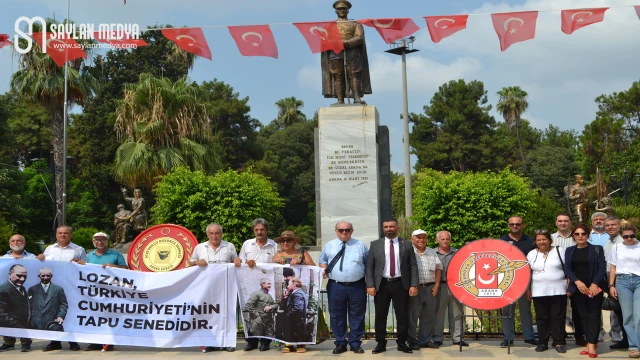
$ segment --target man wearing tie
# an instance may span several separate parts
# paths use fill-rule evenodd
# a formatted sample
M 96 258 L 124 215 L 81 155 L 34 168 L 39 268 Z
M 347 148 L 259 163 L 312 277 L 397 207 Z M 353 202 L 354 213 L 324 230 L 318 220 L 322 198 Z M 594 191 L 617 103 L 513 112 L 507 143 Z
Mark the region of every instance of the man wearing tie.
M 27 270 L 23 265 L 15 264 L 9 269 L 9 278 L 4 284 L 0 285 L 0 327 L 11 328 L 30 328 L 29 324 L 30 314 L 29 301 L 26 289 L 24 287 L 27 277 Z M 21 338 L 22 350 L 25 352 L 30 351 L 30 347 L 31 339 Z M 15 342 L 15 337 L 13 340 L 13 344 L 7 343 L 7 339 L 5 336 L 5 344 L 2 345 L 4 351 L 13 349 Z
M 389 218 L 383 222 L 384 237 L 371 243 L 366 270 L 366 277 L 367 294 L 374 296 L 375 310 L 375 334 L 377 345 L 372 352 L 376 354 L 386 351 L 386 339 L 387 317 L 391 301 L 393 300 L 395 313 L 397 321 L 397 350 L 407 353 L 412 353 L 411 348 L 407 345 L 408 323 L 408 302 L 409 296 L 416 296 L 418 292 L 418 286 L 419 278 L 416 259 L 412 244 L 398 237 L 398 221 L 394 218 Z
M 327 285 L 331 329 L 336 339 L 334 343 L 336 346 L 332 354 L 340 354 L 347 351 L 347 314 L 349 323 L 350 332 L 348 342 L 352 352 L 359 354 L 365 353 L 361 346 L 361 339 L 365 329 L 365 318 L 367 299 L 365 287 L 365 267 L 367 263 L 368 249 L 362 242 L 351 237 L 354 229 L 351 223 L 343 221 L 336 224 L 335 231 L 338 238 L 330 241 L 325 245 L 319 259 L 319 266 L 324 269 L 323 276 L 329 279 Z
M 63 288 L 51 282 L 53 275 L 51 269 L 45 267 L 40 269 L 38 277 L 41 282 L 29 288 L 28 293 L 31 300 L 32 308 L 32 316 L 31 321 L 35 329 L 43 330 L 64 331 L 62 325 L 66 316 L 68 308 L 68 302 Z M 61 349 L 61 343 L 58 341 L 53 341 L 42 350 L 47 351 Z

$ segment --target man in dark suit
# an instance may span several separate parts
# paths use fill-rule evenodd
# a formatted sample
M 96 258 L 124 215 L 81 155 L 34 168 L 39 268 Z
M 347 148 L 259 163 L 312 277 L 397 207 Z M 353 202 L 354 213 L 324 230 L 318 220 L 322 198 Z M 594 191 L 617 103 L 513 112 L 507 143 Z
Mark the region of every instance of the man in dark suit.
M 23 286 L 27 278 L 27 269 L 23 266 L 19 264 L 14 264 L 9 271 L 9 280 L 0 286 L 0 327 L 17 328 L 30 328 L 29 324 L 30 312 L 27 292 Z M 26 348 L 30 350 L 31 339 L 26 338 L 22 338 L 21 342 L 23 350 Z M 14 347 L 9 344 L 3 344 L 4 351 Z
M 398 350 L 407 353 L 413 353 L 406 343 L 408 328 L 408 302 L 409 296 L 416 296 L 418 292 L 418 271 L 416 259 L 411 242 L 398 238 L 398 221 L 394 218 L 389 218 L 383 222 L 383 229 L 386 237 L 373 241 L 370 246 L 365 278 L 368 295 L 374 296 L 375 310 L 375 329 L 377 345 L 372 352 L 376 354 L 386 351 L 386 337 L 387 319 L 390 303 L 393 300 L 397 323 L 398 340 L 397 340 Z
M 31 321 L 34 327 L 41 330 L 51 330 L 62 331 L 62 325 L 66 316 L 68 308 L 67 299 L 63 288 L 50 282 L 53 276 L 51 270 L 47 267 L 40 269 L 39 274 L 40 283 L 29 288 L 28 294 L 31 299 L 32 309 L 32 317 Z M 61 341 L 53 341 L 45 347 L 43 351 L 57 350 L 62 348 Z M 54 322 L 58 325 L 52 324 L 48 324 Z
M 302 281 L 298 278 L 294 277 L 289 280 L 288 289 L 289 295 L 287 301 L 285 312 L 288 322 L 285 328 L 285 333 L 284 340 L 292 342 L 301 342 L 310 341 L 307 339 L 306 318 L 308 299 L 302 289 Z

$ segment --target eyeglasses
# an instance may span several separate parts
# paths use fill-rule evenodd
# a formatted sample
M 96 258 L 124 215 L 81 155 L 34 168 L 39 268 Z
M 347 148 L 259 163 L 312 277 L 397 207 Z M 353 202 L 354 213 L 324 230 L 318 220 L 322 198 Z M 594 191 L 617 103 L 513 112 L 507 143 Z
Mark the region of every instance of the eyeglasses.
M 109 239 L 101 238 L 94 238 L 93 241 L 96 242 L 94 241 L 103 242 L 107 242 L 108 240 Z
M 585 232 L 581 233 L 573 233 L 574 236 L 587 236 L 587 233 L 583 233 Z
M 549 232 L 546 230 L 535 230 L 534 233 L 536 235 L 547 235 Z
M 635 239 L 636 234 L 632 234 L 628 235 L 622 235 L 621 237 L 624 239 Z
M 349 233 L 354 229 L 335 229 L 340 233 Z
M 523 224 L 521 223 L 509 223 L 508 226 L 511 227 L 515 227 L 520 226 Z
M 281 240 L 283 243 L 287 243 L 294 242 L 294 239 L 283 239 Z

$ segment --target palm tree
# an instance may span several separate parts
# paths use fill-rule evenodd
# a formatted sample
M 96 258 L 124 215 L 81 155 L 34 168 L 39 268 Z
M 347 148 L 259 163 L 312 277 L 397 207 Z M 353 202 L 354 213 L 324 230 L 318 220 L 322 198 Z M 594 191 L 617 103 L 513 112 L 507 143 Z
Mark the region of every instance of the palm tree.
M 117 150 L 115 158 L 114 173 L 116 180 L 133 187 L 140 186 L 146 189 L 151 189 L 157 176 L 166 174 L 177 166 L 188 166 L 193 170 L 212 171 L 219 167 L 219 157 L 214 151 L 214 141 L 211 128 L 211 122 L 205 103 L 205 95 L 198 85 L 190 83 L 186 77 L 174 82 L 166 78 L 157 78 L 150 74 L 142 73 L 137 84 L 129 84 L 125 86 L 124 97 L 120 102 L 116 111 L 115 129 L 120 139 L 124 140 Z
M 293 97 L 289 97 L 278 100 L 275 104 L 278 108 L 277 120 L 280 126 L 284 128 L 291 125 L 295 123 L 306 121 L 306 117 L 304 113 L 302 113 L 300 109 L 304 106 L 304 102 Z
M 523 146 L 520 134 L 520 125 L 521 115 L 528 109 L 527 93 L 518 86 L 511 87 L 506 87 L 496 93 L 500 97 L 497 105 L 497 109 L 504 119 L 509 129 L 515 128 L 522 162 L 524 164 L 525 160 Z
M 64 137 L 64 68 L 59 66 L 34 42 L 34 48 L 28 53 L 18 55 L 19 69 L 11 77 L 10 85 L 13 92 L 29 101 L 43 105 L 51 115 L 52 129 L 52 139 L 55 174 L 56 206 L 59 214 L 61 214 L 63 187 L 62 179 Z M 81 58 L 68 62 L 68 105 L 78 104 L 83 105 L 84 101 L 98 93 L 102 86 L 100 69 L 89 65 L 86 59 Z M 51 24 L 60 24 L 56 19 L 46 19 L 46 30 L 50 31 Z M 33 32 L 41 32 L 43 27 L 38 23 L 33 23 Z M 89 40 L 77 40 L 82 46 L 95 41 Z M 21 39 L 21 47 L 26 48 L 26 40 Z M 90 55 L 90 48 L 85 47 L 85 54 Z

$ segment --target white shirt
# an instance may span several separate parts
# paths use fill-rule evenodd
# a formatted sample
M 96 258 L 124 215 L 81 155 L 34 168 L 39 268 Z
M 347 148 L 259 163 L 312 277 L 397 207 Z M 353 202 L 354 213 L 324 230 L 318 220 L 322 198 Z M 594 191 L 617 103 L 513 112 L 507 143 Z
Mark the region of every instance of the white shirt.
M 610 263 L 616 267 L 616 274 L 632 274 L 640 276 L 640 243 L 637 242 L 633 245 L 617 244 L 611 247 Z
M 85 250 L 81 247 L 71 242 L 69 245 L 63 248 L 58 243 L 51 245 L 46 248 L 44 252 L 45 260 L 70 261 L 75 258 L 79 260 L 86 260 L 86 254 Z
M 552 242 L 552 246 L 558 246 L 564 249 L 568 248 L 568 247 L 576 245 L 575 241 L 570 233 L 568 237 L 565 237 L 558 232 L 551 234 Z
M 537 249 L 533 250 L 526 256 L 532 270 L 532 276 L 531 287 L 532 297 L 538 297 L 562 295 L 566 295 L 567 284 L 562 265 L 565 261 L 565 248 L 559 248 L 559 251 L 562 263 L 558 257 L 558 251 L 554 245 L 547 254 L 546 260 L 543 253 L 539 253 Z
M 419 284 L 423 284 L 435 282 L 435 276 L 436 270 L 443 270 L 443 265 L 435 250 L 431 249 L 427 247 L 423 253 L 421 253 L 414 247 L 413 247 L 416 257 L 418 267 L 419 277 Z
M 209 241 L 198 244 L 195 248 L 191 257 L 190 261 L 193 262 L 203 259 L 209 263 L 232 263 L 237 256 L 235 247 L 232 243 L 222 240 L 215 252 Z
M 256 237 L 252 239 L 246 240 L 243 244 L 238 257 L 245 263 L 249 260 L 253 260 L 257 263 L 271 263 L 272 259 L 275 254 L 277 250 L 277 246 L 273 239 L 267 239 L 267 242 L 261 249 L 257 243 Z
M 49 290 L 48 289 L 50 286 L 50 284 L 42 284 L 41 282 L 41 285 L 43 289 L 45 292 Z
M 619 244 L 623 242 L 623 238 L 619 235 L 618 235 L 612 240 L 607 241 L 603 248 L 606 262 L 607 262 L 606 269 L 607 273 L 609 273 L 610 269 L 610 263 L 611 249 L 615 244 Z M 608 282 L 608 277 L 607 280 Z
M 36 255 L 29 253 L 25 250 L 23 250 L 23 252 L 20 258 L 18 259 L 36 259 Z M 7 254 L 3 255 L 2 258 L 14 258 L 10 249 Z
M 383 277 L 387 278 L 391 278 L 390 271 L 390 250 L 391 240 L 385 237 L 384 242 L 385 240 L 385 264 L 383 273 Z M 400 254 L 398 236 L 392 240 L 393 241 L 395 264 L 395 274 L 394 278 L 401 276 L 400 265 L 400 261 L 399 252 Z

